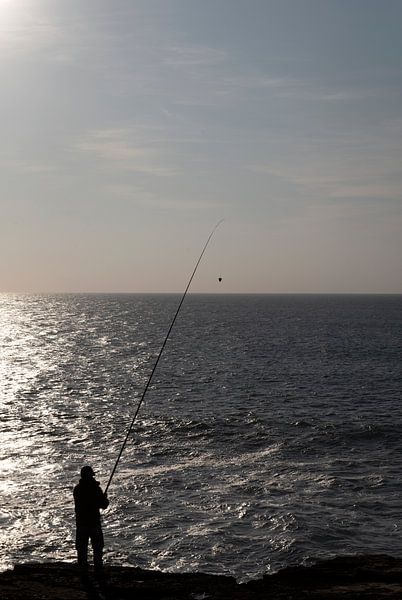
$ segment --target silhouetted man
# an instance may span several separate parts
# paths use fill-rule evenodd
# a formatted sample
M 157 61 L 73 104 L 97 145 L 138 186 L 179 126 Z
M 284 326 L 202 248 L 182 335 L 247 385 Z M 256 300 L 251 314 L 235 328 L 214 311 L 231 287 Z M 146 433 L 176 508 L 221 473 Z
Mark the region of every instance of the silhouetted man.
M 104 494 L 99 484 L 94 478 L 95 473 L 90 466 L 84 466 L 81 470 L 81 478 L 79 482 L 75 487 L 73 492 L 75 505 L 76 521 L 76 546 L 79 566 L 83 573 L 87 572 L 88 568 L 88 542 L 91 540 L 95 573 L 101 576 L 103 568 L 103 552 L 104 542 L 101 524 L 100 509 L 108 508 L 109 502 L 106 494 Z

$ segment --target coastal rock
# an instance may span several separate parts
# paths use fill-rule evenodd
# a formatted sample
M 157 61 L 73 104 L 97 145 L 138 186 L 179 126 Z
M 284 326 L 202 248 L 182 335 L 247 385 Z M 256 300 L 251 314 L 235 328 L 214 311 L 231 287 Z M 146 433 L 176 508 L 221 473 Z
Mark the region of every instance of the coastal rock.
M 268 575 L 259 580 L 238 584 L 233 577 L 193 573 L 187 574 L 173 574 L 128 567 L 108 566 L 105 570 L 106 580 L 101 583 L 91 576 L 83 582 L 76 565 L 66 563 L 26 564 L 18 565 L 12 570 L 0 574 L 0 599 L 5 600 L 98 600 L 235 600 L 377 600 L 400 600 L 402 596 L 402 560 L 384 555 L 344 557 L 319 562 L 312 566 L 289 567 L 273 575 Z

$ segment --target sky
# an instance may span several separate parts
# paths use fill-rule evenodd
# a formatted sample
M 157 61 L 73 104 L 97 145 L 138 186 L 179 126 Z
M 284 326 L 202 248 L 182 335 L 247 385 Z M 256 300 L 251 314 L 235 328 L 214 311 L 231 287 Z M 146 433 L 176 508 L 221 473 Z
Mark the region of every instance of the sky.
M 402 293 L 402 1 L 396 0 L 70 0 L 0 0 L 0 292 L 182 292 L 209 234 L 219 219 L 224 219 L 212 239 L 191 287 L 192 292 L 229 293 Z

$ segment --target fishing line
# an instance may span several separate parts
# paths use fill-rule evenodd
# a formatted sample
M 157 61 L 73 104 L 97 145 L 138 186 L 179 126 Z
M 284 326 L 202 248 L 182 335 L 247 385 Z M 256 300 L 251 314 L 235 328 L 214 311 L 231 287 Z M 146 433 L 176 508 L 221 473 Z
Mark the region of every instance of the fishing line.
M 142 394 L 122 445 L 105 490 L 105 495 L 108 490 L 128 440 L 134 424 L 154 374 L 169 337 L 179 313 L 183 303 L 191 284 L 200 263 L 210 241 L 214 233 L 223 220 L 222 218 L 215 226 L 211 232 L 207 240 L 197 261 L 178 306 L 160 350 Z

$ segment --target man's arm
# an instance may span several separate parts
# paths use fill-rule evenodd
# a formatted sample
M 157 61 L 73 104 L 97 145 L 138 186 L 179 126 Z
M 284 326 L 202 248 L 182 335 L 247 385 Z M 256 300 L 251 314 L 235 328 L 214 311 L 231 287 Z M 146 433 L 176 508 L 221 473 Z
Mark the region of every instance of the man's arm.
M 103 492 L 101 488 L 99 487 L 98 499 L 99 503 L 99 508 L 104 509 L 106 509 L 109 505 L 109 501 L 106 494 L 104 493 Z

